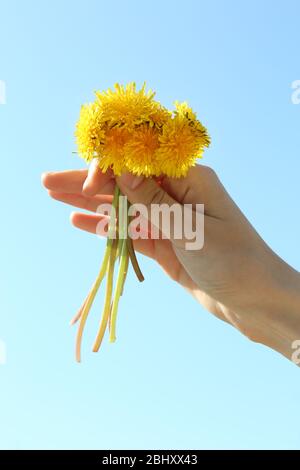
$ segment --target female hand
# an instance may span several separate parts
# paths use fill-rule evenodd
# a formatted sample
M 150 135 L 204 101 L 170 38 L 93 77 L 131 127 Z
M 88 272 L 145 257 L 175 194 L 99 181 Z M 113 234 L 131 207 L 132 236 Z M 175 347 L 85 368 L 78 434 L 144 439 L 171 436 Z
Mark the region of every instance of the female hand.
M 197 165 L 190 170 L 186 178 L 180 179 L 164 178 L 159 184 L 153 179 L 124 174 L 116 180 L 122 192 L 133 203 L 144 204 L 148 209 L 153 204 L 193 204 L 204 204 L 204 247 L 198 250 L 187 250 L 181 240 L 172 239 L 138 239 L 134 241 L 135 249 L 157 261 L 171 278 L 179 283 L 195 297 L 207 310 L 236 327 L 253 341 L 260 342 L 291 358 L 293 353 L 293 343 L 300 338 L 300 275 L 276 255 L 266 244 L 254 229 L 227 193 L 214 171 L 208 167 Z M 71 205 L 94 212 L 103 203 L 111 202 L 115 183 L 112 173 L 102 173 L 94 162 L 88 170 L 74 170 L 43 174 L 43 183 L 53 198 Z M 70 217 L 74 226 L 92 233 L 96 233 L 97 225 L 104 215 L 76 212 Z

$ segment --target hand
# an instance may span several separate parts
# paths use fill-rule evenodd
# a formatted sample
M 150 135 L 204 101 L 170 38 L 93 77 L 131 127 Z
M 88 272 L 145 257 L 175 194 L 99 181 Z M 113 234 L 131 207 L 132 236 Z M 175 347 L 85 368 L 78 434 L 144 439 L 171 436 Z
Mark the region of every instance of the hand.
M 123 194 L 127 195 L 131 203 L 142 203 L 149 207 L 154 203 L 204 204 L 205 224 L 205 238 L 204 247 L 197 251 L 189 251 L 174 239 L 166 240 L 137 239 L 134 243 L 136 250 L 156 260 L 171 278 L 183 286 L 208 310 L 223 320 L 229 322 L 251 339 L 269 346 L 290 358 L 293 352 L 291 345 L 294 340 L 300 339 L 300 281 L 299 274 L 282 260 L 271 250 L 257 233 L 227 193 L 212 169 L 198 165 L 189 171 L 188 176 L 183 179 L 164 178 L 158 186 L 156 180 L 139 178 L 126 174 L 116 179 Z M 43 182 L 52 198 L 94 212 L 100 204 L 111 201 L 116 180 L 111 173 L 103 174 L 94 162 L 88 170 L 77 170 L 43 174 Z M 70 217 L 73 225 L 88 232 L 95 233 L 99 221 L 104 217 L 100 214 L 87 214 L 76 212 Z

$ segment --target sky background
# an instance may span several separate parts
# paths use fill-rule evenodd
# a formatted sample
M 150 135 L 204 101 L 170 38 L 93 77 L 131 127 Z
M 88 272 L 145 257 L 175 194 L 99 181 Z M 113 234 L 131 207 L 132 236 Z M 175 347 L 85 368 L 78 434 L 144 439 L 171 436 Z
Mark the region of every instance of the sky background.
M 75 331 L 67 324 L 83 300 L 98 270 L 105 242 L 71 227 L 69 220 L 70 208 L 48 198 L 40 183 L 42 171 L 84 167 L 84 163 L 74 153 L 74 127 L 81 104 L 93 99 L 93 91 L 133 80 L 139 85 L 145 80 L 167 107 L 175 100 L 188 100 L 212 135 L 212 145 L 205 155 L 205 163 L 213 167 L 232 196 L 269 245 L 296 269 L 300 270 L 299 173 L 300 105 L 292 104 L 292 81 L 300 79 L 300 5 L 299 1 L 190 1 L 120 1 L 0 1 L 0 79 L 6 82 L 6 105 L 0 105 L 1 205 L 1 288 L 0 339 L 6 347 L 8 361 L 0 367 L 0 449 L 157 449 L 300 448 L 300 369 L 275 352 L 252 343 L 231 327 L 215 319 L 175 284 L 151 260 L 139 259 L 147 282 L 139 285 L 131 272 L 120 306 L 117 343 L 109 344 L 107 337 L 99 354 L 91 354 L 91 347 L 100 315 L 103 296 L 98 297 L 84 336 L 83 363 L 79 365 L 74 360 Z

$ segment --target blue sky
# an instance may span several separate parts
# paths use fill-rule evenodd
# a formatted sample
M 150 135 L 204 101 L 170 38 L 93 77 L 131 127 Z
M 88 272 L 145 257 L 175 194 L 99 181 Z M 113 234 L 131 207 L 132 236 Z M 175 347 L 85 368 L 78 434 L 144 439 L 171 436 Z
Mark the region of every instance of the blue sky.
M 0 106 L 1 204 L 1 289 L 0 338 L 7 346 L 7 363 L 0 366 L 0 449 L 7 449 L 94 449 L 166 448 L 170 449 L 233 448 L 300 448 L 300 370 L 276 353 L 249 341 L 232 328 L 212 317 L 147 259 L 139 260 L 147 281 L 139 286 L 131 273 L 120 307 L 117 342 L 112 345 L 105 341 L 99 354 L 91 354 L 90 349 L 101 308 L 100 295 L 84 338 L 84 361 L 80 366 L 74 362 L 74 332 L 67 324 L 85 296 L 96 273 L 103 253 L 104 241 L 73 229 L 68 222 L 70 208 L 49 199 L 40 184 L 40 173 L 45 170 L 80 168 L 84 164 L 71 152 L 75 149 L 73 131 L 81 103 L 91 100 L 93 90 L 107 88 L 117 81 L 125 83 L 134 79 L 139 85 L 145 80 L 165 105 L 170 107 L 175 99 L 188 100 L 209 129 L 213 143 L 204 160 L 214 168 L 232 196 L 270 246 L 295 268 L 300 270 L 299 173 L 299 141 L 300 105 L 291 104 L 292 82 L 300 79 L 299 54 L 299 25 L 300 5 L 298 1 L 187 1 L 179 3 L 172 1 L 63 1 L 0 1 L 0 79 L 6 83 L 6 104 Z

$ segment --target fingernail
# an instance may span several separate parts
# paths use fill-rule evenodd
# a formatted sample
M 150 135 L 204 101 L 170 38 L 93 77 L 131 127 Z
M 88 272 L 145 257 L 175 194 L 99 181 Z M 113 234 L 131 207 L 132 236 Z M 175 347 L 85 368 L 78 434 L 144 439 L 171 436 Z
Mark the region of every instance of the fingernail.
M 137 188 L 142 182 L 144 180 L 144 176 L 143 175 L 137 176 L 130 173 L 125 173 L 120 176 L 120 179 L 123 185 L 128 187 L 129 189 L 133 190 Z

